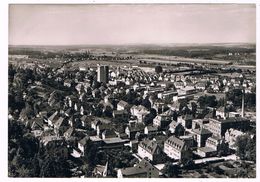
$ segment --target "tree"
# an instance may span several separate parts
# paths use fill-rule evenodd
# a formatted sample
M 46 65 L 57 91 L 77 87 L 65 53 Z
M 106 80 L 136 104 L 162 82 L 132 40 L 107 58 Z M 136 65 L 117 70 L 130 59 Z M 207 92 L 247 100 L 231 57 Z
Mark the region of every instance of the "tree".
M 194 102 L 191 103 L 192 109 L 191 110 L 193 117 L 195 117 L 197 110 L 197 104 Z
M 177 121 L 178 115 L 177 111 L 175 110 L 174 110 L 172 115 L 172 119 L 176 121 Z
M 100 87 L 101 85 L 101 83 L 100 83 L 95 80 L 94 80 L 92 84 L 92 86 L 93 90 Z
M 89 140 L 87 140 L 87 142 L 85 146 L 86 150 L 84 151 L 86 151 L 85 155 L 87 163 L 88 163 L 90 168 L 92 168 L 96 165 L 97 151 L 97 146 L 94 144 Z
M 236 141 L 235 146 L 237 146 L 237 154 L 241 159 L 245 160 L 256 161 L 256 141 L 255 137 L 251 138 L 251 136 L 247 134 L 248 135 L 243 135 L 238 137 Z
M 150 111 L 150 113 L 145 116 L 144 121 L 145 125 L 148 125 L 152 123 L 154 118 L 156 117 L 156 110 L 152 108 Z
M 141 104 L 142 105 L 148 109 L 151 109 L 151 103 L 148 98 L 147 98 L 143 100 Z
M 204 95 L 206 96 L 200 96 L 198 100 L 198 102 L 200 106 L 200 108 L 211 107 L 216 107 L 218 103 L 217 104 L 216 97 L 214 95 L 210 96 Z
M 134 102 L 137 97 L 137 93 L 134 91 L 129 91 L 123 98 L 123 100 L 129 103 L 130 104 L 134 104 Z
M 179 107 L 179 111 L 183 110 L 183 108 L 187 106 L 188 102 L 188 100 L 186 99 L 182 100 L 181 99 Z
M 186 168 L 186 167 L 190 168 L 194 165 L 193 156 L 192 158 L 192 153 L 191 149 L 188 149 L 183 156 L 179 161 L 180 165 Z
M 98 106 L 94 109 L 94 115 L 100 117 L 101 117 L 103 113 L 102 109 L 103 110 L 102 106 L 100 105 Z
M 229 152 L 229 144 L 227 142 L 223 141 L 222 141 L 218 148 L 218 153 L 216 154 L 220 157 L 224 155 L 227 155 Z
M 12 80 L 13 82 L 13 79 L 16 73 L 16 70 L 15 70 L 13 65 L 11 64 L 9 64 L 8 69 L 8 76 L 11 82 Z
M 43 161 L 42 162 L 40 173 L 40 177 L 71 177 L 71 172 L 69 171 L 69 167 L 67 161 L 64 159 L 60 157 L 55 157 L 47 155 Z
M 105 116 L 108 117 L 112 117 L 113 111 L 113 109 L 109 106 L 105 106 L 104 113 Z
M 228 92 L 227 92 L 226 96 L 227 100 L 232 101 L 232 103 L 233 103 L 235 107 L 240 107 L 242 103 L 242 90 L 240 89 L 234 89 L 232 90 Z
M 39 149 L 39 142 L 32 134 L 28 133 L 27 133 L 20 139 L 19 144 L 23 149 L 24 153 L 25 156 L 29 158 L 33 158 L 37 153 Z
M 174 135 L 178 137 L 181 136 L 183 136 L 185 132 L 185 128 L 180 124 L 176 126 L 175 130 Z
M 135 140 L 140 141 L 141 137 L 141 133 L 139 132 L 138 131 L 135 135 Z
M 180 172 L 178 165 L 174 165 L 170 162 L 167 162 L 164 167 L 163 170 L 162 170 L 167 177 L 176 177 L 174 178 L 178 177 L 178 176 Z
M 224 106 L 224 101 L 225 103 L 224 98 L 220 98 L 218 101 L 218 102 L 217 106 L 220 107 Z
M 256 106 L 256 93 L 246 93 L 245 96 L 245 105 L 250 108 L 255 108 Z
M 133 100 L 132 104 L 136 105 L 140 105 L 142 102 L 142 98 L 139 96 L 138 96 Z
M 21 137 L 25 134 L 26 130 L 25 127 L 22 123 L 12 120 L 8 120 L 8 137 L 9 141 L 12 139 L 18 139 L 23 138 Z M 9 145 L 12 142 L 8 142 Z
M 21 115 L 23 115 L 27 117 L 28 118 L 32 118 L 34 115 L 34 111 L 31 105 L 27 103 L 26 102 L 25 106 L 24 110 L 23 108 L 20 114 Z
M 158 74 L 162 72 L 163 70 L 161 66 L 157 65 L 155 68 L 155 72 Z
M 9 176 L 20 177 L 38 177 L 39 175 L 39 163 L 37 155 L 38 155 L 39 147 L 38 143 L 39 143 L 38 139 L 33 136 L 29 131 L 27 131 L 25 127 L 22 123 L 18 123 L 17 121 L 9 121 L 9 128 L 8 133 L 9 131 L 8 142 L 8 170 Z

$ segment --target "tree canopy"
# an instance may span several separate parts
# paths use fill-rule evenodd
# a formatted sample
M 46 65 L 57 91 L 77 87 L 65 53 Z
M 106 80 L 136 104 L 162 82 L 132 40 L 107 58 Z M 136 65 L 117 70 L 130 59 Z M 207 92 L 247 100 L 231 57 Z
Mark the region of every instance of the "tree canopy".
M 253 161 L 255 162 L 256 160 L 256 141 L 255 137 L 251 137 L 250 135 L 242 135 L 244 136 L 239 136 L 236 141 L 237 150 L 237 154 L 241 159 Z

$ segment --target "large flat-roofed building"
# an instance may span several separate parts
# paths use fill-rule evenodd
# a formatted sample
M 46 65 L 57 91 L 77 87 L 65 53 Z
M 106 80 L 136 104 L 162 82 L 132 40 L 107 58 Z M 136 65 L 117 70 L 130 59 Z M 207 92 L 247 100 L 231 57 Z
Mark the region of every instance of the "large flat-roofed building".
M 178 96 L 182 96 L 186 95 L 193 94 L 197 91 L 196 90 L 194 86 L 186 86 L 188 87 L 181 88 L 177 90 Z
M 204 147 L 206 143 L 206 140 L 210 137 L 212 136 L 212 132 L 211 132 L 208 130 L 204 128 L 196 128 L 198 129 L 193 129 L 192 132 L 195 135 L 194 138 L 196 140 L 198 148 L 199 147 Z
M 178 95 L 177 91 L 173 90 L 169 91 L 165 91 L 161 93 L 158 93 L 158 98 L 160 98 L 164 100 L 168 100 L 172 101 L 173 100 L 173 96 L 177 96 Z
M 248 119 L 240 117 L 232 117 L 234 118 L 220 119 L 216 119 L 210 118 L 208 124 L 205 124 L 205 128 L 206 128 L 210 131 L 215 135 L 221 137 L 219 136 L 224 136 L 226 131 L 231 128 L 232 128 L 240 130 L 245 130 L 249 127 L 249 123 L 250 124 Z
M 97 81 L 100 82 L 104 83 L 108 83 L 109 77 L 109 66 L 105 65 L 98 65 L 97 72 Z

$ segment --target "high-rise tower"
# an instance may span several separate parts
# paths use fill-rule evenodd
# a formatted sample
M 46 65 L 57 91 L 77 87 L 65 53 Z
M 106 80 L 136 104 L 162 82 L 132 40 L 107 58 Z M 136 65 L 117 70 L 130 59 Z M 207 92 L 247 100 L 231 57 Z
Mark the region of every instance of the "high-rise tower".
M 108 83 L 109 77 L 109 66 L 105 65 L 98 65 L 97 72 L 97 81 L 99 82 Z

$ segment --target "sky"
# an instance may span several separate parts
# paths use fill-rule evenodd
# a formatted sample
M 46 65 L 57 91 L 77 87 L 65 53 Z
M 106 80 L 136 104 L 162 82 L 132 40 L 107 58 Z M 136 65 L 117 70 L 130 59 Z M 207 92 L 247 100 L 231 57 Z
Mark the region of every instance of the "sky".
M 9 45 L 64 45 L 123 44 L 165 44 L 188 43 L 256 43 L 256 7 L 252 4 L 180 4 L 154 5 L 150 4 L 136 5 L 78 5 L 16 5 L 9 5 Z

